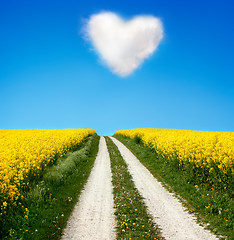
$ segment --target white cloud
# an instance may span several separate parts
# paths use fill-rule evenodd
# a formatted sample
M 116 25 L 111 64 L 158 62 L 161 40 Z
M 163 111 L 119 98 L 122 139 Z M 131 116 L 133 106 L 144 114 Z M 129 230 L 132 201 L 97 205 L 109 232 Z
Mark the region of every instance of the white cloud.
M 120 76 L 124 77 L 130 75 L 133 71 L 139 67 L 142 62 L 154 52 L 163 36 L 163 29 L 161 21 L 157 18 L 152 16 L 137 16 L 131 20 L 127 21 L 124 20 L 114 13 L 110 12 L 102 12 L 102 13 L 91 15 L 85 27 L 85 31 L 93 45 L 99 56 L 113 72 Z

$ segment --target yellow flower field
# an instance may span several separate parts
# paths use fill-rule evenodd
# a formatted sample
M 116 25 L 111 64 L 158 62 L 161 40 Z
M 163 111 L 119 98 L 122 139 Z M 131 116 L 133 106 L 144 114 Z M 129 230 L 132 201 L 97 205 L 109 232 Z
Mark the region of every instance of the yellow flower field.
M 178 160 L 180 165 L 188 163 L 192 163 L 194 168 L 204 168 L 208 169 L 210 174 L 217 170 L 225 174 L 234 175 L 234 132 L 209 132 L 201 131 L 183 130 L 165 129 L 143 128 L 142 129 L 122 130 L 114 132 L 116 134 L 120 134 L 131 138 L 140 137 L 144 144 L 154 149 L 159 154 L 172 160 Z
M 10 204 L 15 205 L 17 201 L 22 197 L 20 194 L 20 190 L 23 186 L 28 185 L 28 176 L 37 176 L 43 168 L 52 163 L 57 157 L 61 157 L 67 153 L 70 150 L 76 148 L 87 136 L 97 133 L 92 129 L 65 129 L 63 130 L 0 130 L 0 204 L 1 210 L 5 209 Z

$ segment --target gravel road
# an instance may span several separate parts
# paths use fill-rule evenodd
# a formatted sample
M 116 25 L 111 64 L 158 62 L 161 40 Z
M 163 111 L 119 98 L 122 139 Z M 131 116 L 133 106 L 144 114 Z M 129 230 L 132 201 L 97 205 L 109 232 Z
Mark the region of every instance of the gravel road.
M 194 216 L 188 213 L 176 197 L 175 197 L 164 188 L 140 162 L 124 145 L 115 138 L 111 137 L 113 141 L 117 146 L 122 156 L 128 165 L 129 171 L 133 177 L 134 182 L 138 190 L 143 197 L 146 205 L 149 211 L 152 215 L 156 224 L 160 227 L 162 232 L 162 236 L 166 239 L 175 240 L 211 240 L 218 239 L 212 234 L 207 230 L 197 224 Z
M 67 226 L 62 237 L 63 240 L 73 239 L 74 240 L 108 240 L 115 239 L 115 225 L 116 225 L 114 216 L 112 188 L 111 177 L 110 160 L 109 155 L 104 137 L 101 137 L 99 147 L 99 151 L 92 170 L 87 183 L 73 212 L 67 224 Z

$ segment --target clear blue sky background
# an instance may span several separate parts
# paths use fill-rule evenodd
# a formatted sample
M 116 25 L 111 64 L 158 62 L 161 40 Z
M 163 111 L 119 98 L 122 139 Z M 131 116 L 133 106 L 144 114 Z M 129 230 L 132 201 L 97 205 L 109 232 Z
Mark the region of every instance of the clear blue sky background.
M 81 1 L 75 0 L 38 0 L 32 1 L 0 0 L 0 129 L 13 129 L 38 128 L 42 129 L 61 128 L 93 128 L 101 135 L 108 135 L 113 134 L 115 130 L 142 127 L 169 128 L 218 131 L 234 131 L 234 0 L 193 0 L 189 1 L 149 0 L 140 1 L 132 0 L 121 0 L 117 1 L 103 0 L 96 1 L 92 0 Z M 109 70 L 98 62 L 97 55 L 89 50 L 91 45 L 82 38 L 81 31 L 84 19 L 103 10 L 113 11 L 127 18 L 141 14 L 150 14 L 161 18 L 165 31 L 165 36 L 156 53 L 143 63 L 142 67 L 134 72 L 131 76 L 124 79 L 112 74 Z

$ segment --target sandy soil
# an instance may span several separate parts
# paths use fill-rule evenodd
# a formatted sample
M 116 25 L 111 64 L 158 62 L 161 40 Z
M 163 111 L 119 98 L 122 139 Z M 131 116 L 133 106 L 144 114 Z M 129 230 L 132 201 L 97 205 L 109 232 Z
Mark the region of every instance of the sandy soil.
M 81 240 L 108 240 L 115 239 L 115 222 L 113 206 L 113 202 L 112 187 L 111 178 L 110 159 L 105 140 L 103 137 L 101 137 L 99 146 L 99 150 L 94 166 L 90 175 L 87 183 L 80 197 L 79 201 L 75 207 L 73 213 L 70 218 L 67 225 L 62 238 L 64 240 L 72 239 Z
M 212 234 L 207 230 L 197 224 L 194 216 L 188 213 L 176 197 L 175 197 L 164 188 L 140 162 L 124 145 L 114 138 L 111 138 L 117 146 L 128 165 L 129 171 L 133 177 L 134 182 L 138 190 L 143 197 L 146 205 L 149 211 L 152 215 L 156 224 L 161 228 L 162 234 L 166 239 L 175 240 L 209 240 L 218 239 Z

